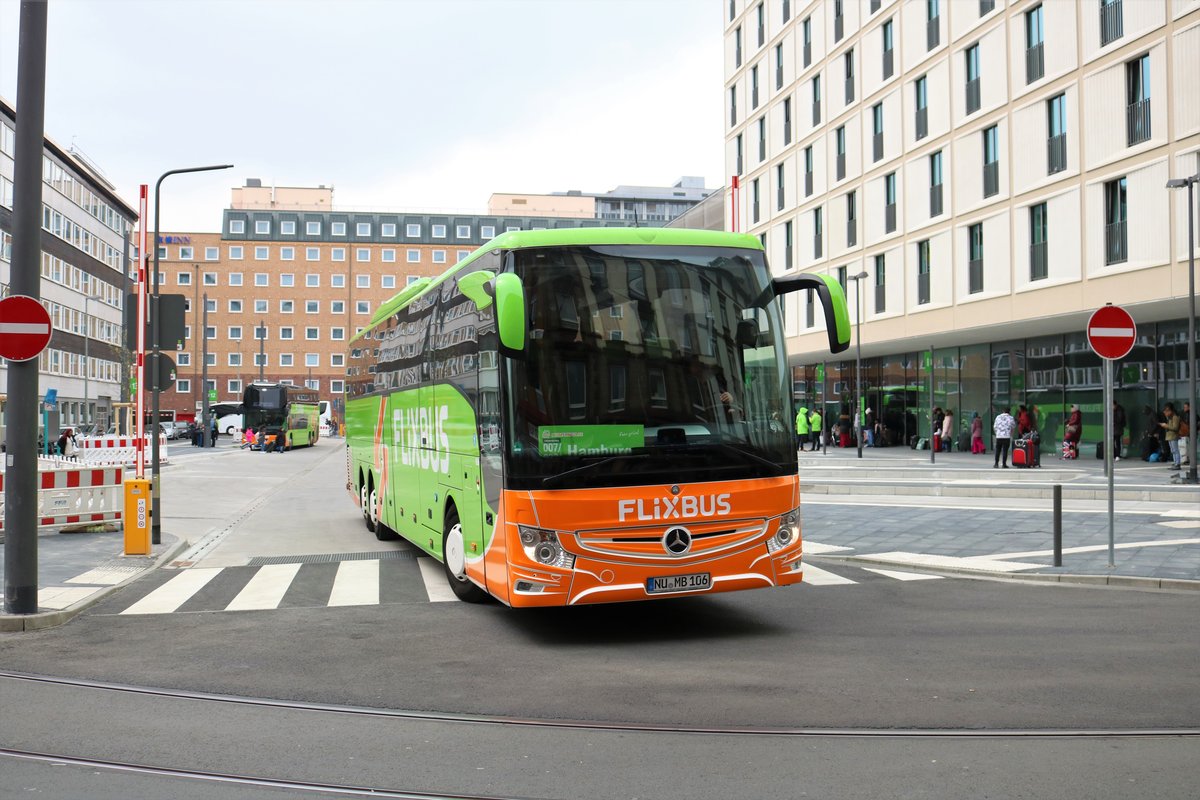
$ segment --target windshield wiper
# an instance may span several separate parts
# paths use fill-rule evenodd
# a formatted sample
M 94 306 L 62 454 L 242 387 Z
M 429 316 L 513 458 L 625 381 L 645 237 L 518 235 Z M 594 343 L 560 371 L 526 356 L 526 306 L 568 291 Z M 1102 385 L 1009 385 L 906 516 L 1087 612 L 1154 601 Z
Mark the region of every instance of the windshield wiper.
M 725 443 L 717 442 L 692 445 L 688 449 L 699 448 L 697 449 L 710 448 L 719 449 L 727 452 L 734 453 L 747 459 L 756 462 L 761 465 L 767 466 L 774 470 L 780 469 L 780 464 L 758 455 L 750 451 Z
M 543 486 L 550 488 L 556 483 L 568 477 L 588 472 L 623 459 L 644 459 L 650 457 L 649 453 L 611 455 L 610 456 L 597 461 L 574 468 L 558 474 L 546 477 L 542 481 Z

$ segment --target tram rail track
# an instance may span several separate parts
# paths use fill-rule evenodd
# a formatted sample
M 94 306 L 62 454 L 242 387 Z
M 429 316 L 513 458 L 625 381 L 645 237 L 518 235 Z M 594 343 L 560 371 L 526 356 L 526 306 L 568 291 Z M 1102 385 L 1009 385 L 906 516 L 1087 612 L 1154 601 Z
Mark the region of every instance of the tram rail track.
M 719 726 L 645 723 L 488 715 L 396 709 L 246 696 L 134 685 L 122 683 L 0 670 L 0 679 L 144 696 L 241 706 L 378 718 L 403 719 L 424 722 L 474 725 L 583 730 L 620 733 L 659 733 L 722 736 L 897 738 L 901 739 L 932 738 L 971 739 L 1080 739 L 1169 737 L 1176 738 L 1200 738 L 1200 727 L 1124 728 L 905 728 L 745 726 Z

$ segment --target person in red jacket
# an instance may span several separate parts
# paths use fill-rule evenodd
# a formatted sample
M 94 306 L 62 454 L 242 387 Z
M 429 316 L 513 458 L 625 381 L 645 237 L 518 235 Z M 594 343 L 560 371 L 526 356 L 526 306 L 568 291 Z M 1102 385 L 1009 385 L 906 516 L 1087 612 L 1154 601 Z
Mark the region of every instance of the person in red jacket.
M 1081 437 L 1082 421 L 1082 416 L 1078 405 L 1073 404 L 1066 424 L 1064 440 L 1068 445 L 1071 458 L 1078 458 L 1078 443 Z

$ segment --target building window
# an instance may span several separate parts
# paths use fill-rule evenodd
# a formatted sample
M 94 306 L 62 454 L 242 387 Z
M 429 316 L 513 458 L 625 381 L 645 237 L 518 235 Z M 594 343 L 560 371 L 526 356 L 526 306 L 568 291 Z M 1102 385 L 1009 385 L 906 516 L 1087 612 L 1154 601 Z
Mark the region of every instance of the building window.
M 785 147 L 791 144 L 792 117 L 792 102 L 790 97 L 784 99 L 783 106 L 783 143 Z
M 811 82 L 812 92 L 812 118 L 814 127 L 820 124 L 821 120 L 821 87 L 820 74 L 814 76 Z
M 758 120 L 758 150 L 760 162 L 765 161 L 767 156 L 766 145 L 766 119 L 765 115 Z
M 294 274 L 288 273 L 284 273 L 280 275 L 280 281 L 279 285 L 282 287 L 286 287 L 290 288 L 295 286 L 295 278 Z
M 742 46 L 742 27 L 738 26 L 734 32 L 735 56 L 735 68 L 741 68 L 743 59 Z
M 811 16 L 802 21 L 803 61 L 803 67 L 806 68 L 812 64 L 812 45 Z
M 760 219 L 760 182 L 757 178 L 752 181 L 752 222 L 757 223 Z
M 979 44 L 974 44 L 965 51 L 966 73 L 966 111 L 968 115 L 977 111 L 981 106 L 980 71 L 979 52 Z
M 835 175 L 838 182 L 846 177 L 846 141 L 845 126 L 841 125 L 835 131 Z
M 359 222 L 356 225 L 356 236 L 363 237 L 367 237 L 371 236 L 371 223 Z
M 280 340 L 285 341 L 293 340 L 294 336 L 294 329 L 290 326 L 285 326 L 280 328 Z
M 1127 138 L 1129 147 L 1148 140 L 1151 136 L 1151 115 L 1150 58 L 1148 53 L 1126 63 L 1127 95 Z
M 242 390 L 242 382 L 238 379 L 229 379 L 227 382 L 228 392 L 239 397 Z
M 489 240 L 495 237 L 495 226 L 489 225 L 482 225 L 480 228 L 480 237 L 485 240 Z
M 879 254 L 874 257 L 875 272 L 874 277 L 875 299 L 875 314 L 881 314 L 886 312 L 886 273 L 885 254 Z
M 790 0 L 782 0 L 782 21 L 786 24 L 790 20 L 791 14 L 791 7 Z
M 294 365 L 294 355 L 291 353 L 279 353 L 279 367 L 290 367 Z M 257 365 L 257 353 L 256 356 L 256 367 Z
M 254 285 L 257 287 L 264 287 L 269 286 L 269 277 L 267 273 L 255 273 L 254 278 Z
M 229 286 L 243 286 L 243 274 L 239 272 L 232 272 L 227 274 L 227 282 Z
M 779 164 L 776 168 L 777 192 L 777 210 L 782 210 L 785 206 L 785 179 L 784 164 Z
M 395 238 L 397 234 L 397 227 L 396 223 L 381 223 L 381 236 L 385 238 Z
M 1044 76 L 1044 49 L 1043 6 L 1039 5 L 1025 13 L 1026 53 L 1026 80 L 1027 84 L 1038 80 Z
M 346 260 L 346 248 L 342 247 L 333 247 L 330 252 L 331 254 L 331 261 L 342 262 Z
M 244 256 L 244 249 L 242 245 L 229 246 L 229 260 L 243 260 Z
M 813 176 L 814 164 L 813 149 L 811 145 L 804 148 L 805 186 L 805 196 L 808 197 L 813 194 Z
M 442 264 L 446 263 L 446 250 L 432 250 L 432 261 L 436 264 Z
M 471 238 L 471 230 L 469 225 L 456 225 L 456 238 L 463 239 L 467 239 Z
M 789 220 L 784 224 L 785 244 L 785 254 L 784 267 L 785 271 L 791 269 L 793 265 L 793 222 Z
M 294 260 L 295 255 L 295 251 L 294 247 L 286 246 L 280 248 L 280 256 L 281 260 L 288 261 Z
M 1105 46 L 1121 37 L 1123 33 L 1123 19 L 1122 0 L 1100 0 L 1100 23 L 1101 45 Z
M 307 247 L 305 252 L 306 254 L 306 260 L 311 262 L 320 260 L 320 249 L 317 247 Z
M 345 301 L 339 300 L 330 301 L 330 313 L 335 314 L 345 314 Z
M 1066 119 L 1065 93 L 1056 96 L 1047 101 L 1048 129 L 1048 175 L 1063 171 L 1067 168 L 1067 149 L 1065 123 Z
M 356 301 L 356 314 L 361 315 L 370 315 L 370 306 L 369 301 Z
M 316 300 L 305 300 L 305 314 L 315 314 L 319 313 L 319 309 L 320 301 Z
M 285 220 L 280 222 L 280 231 L 281 235 L 295 235 L 296 231 L 296 222 L 293 220 Z
M 316 273 L 307 273 L 305 277 L 305 284 L 307 288 L 320 288 L 320 275 Z
M 844 0 L 834 0 L 834 43 L 838 42 L 843 38 L 844 32 Z
M 230 299 L 228 302 L 228 313 L 242 313 L 243 309 L 243 301 L 240 299 Z
M 889 79 L 894 73 L 894 39 L 893 22 L 889 20 L 882 25 L 883 69 L 883 80 Z
M 855 94 L 854 85 L 854 63 L 853 58 L 854 54 L 853 47 L 843 55 L 845 77 L 845 102 L 847 106 L 854 101 Z
M 214 261 L 219 259 L 219 248 L 214 246 L 210 247 L 205 247 L 205 260 L 210 261 Z
M 254 256 L 255 260 L 269 260 L 269 247 L 265 246 L 256 246 L 254 249 Z
M 270 220 L 255 220 L 255 235 L 270 235 Z
M 735 136 L 735 173 L 740 176 L 744 173 L 743 156 L 743 135 L 740 133 Z
M 939 0 L 926 0 L 927 22 L 927 51 L 934 49 L 940 42 L 940 17 Z
M 182 286 L 188 286 L 192 285 L 192 274 L 189 272 L 179 272 L 177 275 L 177 285 Z
M 760 2 L 756 8 L 757 26 L 757 32 L 758 46 L 761 47 L 765 42 L 765 13 L 764 4 Z
M 1127 261 L 1127 212 L 1126 197 L 1127 183 L 1125 177 L 1105 183 L 1105 214 L 1106 264 L 1110 265 Z
M 919 141 L 928 135 L 928 109 L 927 76 L 921 76 L 914 83 L 916 113 L 915 122 L 915 139 Z
M 321 233 L 321 221 L 306 221 L 306 235 L 313 236 L 319 236 Z
M 447 226 L 443 224 L 433 224 L 431 227 L 431 232 L 432 238 L 438 238 L 442 239 L 446 238 L 447 232 Z
M 346 236 L 346 222 L 331 222 L 331 235 L 336 236 Z
M 319 354 L 315 353 L 305 353 L 305 367 L 319 367 Z
M 294 300 L 280 300 L 279 307 L 280 313 L 290 314 L 294 313 Z
M 364 274 L 355 275 L 356 284 L 356 288 L 366 289 L 371 287 L 371 276 Z
M 396 259 L 396 250 L 393 248 L 386 248 L 381 251 L 381 260 L 385 263 L 395 263 Z
M 968 277 L 969 293 L 978 293 L 983 291 L 983 236 L 982 223 L 976 223 L 968 227 L 969 247 L 969 273 Z
M 421 225 L 416 223 L 408 223 L 406 226 L 406 237 L 421 237 Z
M 338 341 L 344 340 L 345 336 L 345 329 L 341 327 L 332 327 L 330 330 L 330 336 L 331 340 Z M 335 354 L 336 357 L 341 358 L 340 354 Z M 336 366 L 340 366 L 342 364 L 333 364 Z
M 319 328 L 315 327 L 305 327 L 305 336 L 306 340 L 319 340 Z
M 984 197 L 990 197 L 997 194 L 999 190 L 998 141 L 998 126 L 993 125 L 983 131 L 983 150 L 984 160 L 983 175 Z
M 1047 204 L 1044 202 L 1030 207 L 1030 281 L 1045 279 L 1048 275 L 1048 262 L 1047 245 L 1048 223 Z
M 730 127 L 736 126 L 737 118 L 736 85 L 729 88 L 729 99 Z
M 186 351 L 180 351 L 176 354 L 177 358 L 178 366 L 190 366 L 190 354 Z
M 930 184 L 930 217 L 936 217 L 943 213 L 943 197 L 942 190 L 943 184 L 942 151 L 934 152 L 929 158 Z
M 229 340 L 239 341 L 242 337 L 242 326 L 229 326 L 227 335 Z
M 883 105 L 881 101 L 872 107 L 873 127 L 873 160 L 877 162 L 883 158 L 883 130 L 884 122 Z
M 217 301 L 214 297 L 213 299 L 207 299 L 205 302 L 205 310 L 211 312 L 217 312 Z
M 194 252 L 193 247 L 187 246 L 181 246 L 178 251 L 180 260 L 193 260 L 194 256 Z
M 855 247 L 857 242 L 856 195 L 856 191 L 851 191 L 846 195 L 847 207 L 847 247 Z
M 775 51 L 776 71 L 776 90 L 782 89 L 784 80 L 783 59 L 783 45 L 781 43 L 776 45 Z
M 175 386 L 177 393 L 184 394 L 190 394 L 191 390 L 190 385 L 190 379 L 178 378 L 175 383 Z
M 268 312 L 268 301 L 264 299 L 256 299 L 254 302 L 254 312 L 259 314 Z
M 362 263 L 366 263 L 370 261 L 371 251 L 369 248 L 356 248 L 355 253 L 356 253 L 355 257 L 358 262 Z
M 754 65 L 750 71 L 751 99 L 751 109 L 757 108 L 759 104 L 758 65 Z
M 896 198 L 896 172 L 887 174 L 884 178 L 885 200 L 885 232 L 890 233 L 895 232 L 897 225 Z
M 813 210 L 814 242 L 814 260 L 820 260 L 823 256 L 823 210 L 820 206 Z
M 245 221 L 238 219 L 231 219 L 229 222 L 229 233 L 232 235 L 243 235 L 245 232 Z
M 917 283 L 917 305 L 929 304 L 930 300 L 930 241 L 926 239 L 917 243 L 918 266 Z

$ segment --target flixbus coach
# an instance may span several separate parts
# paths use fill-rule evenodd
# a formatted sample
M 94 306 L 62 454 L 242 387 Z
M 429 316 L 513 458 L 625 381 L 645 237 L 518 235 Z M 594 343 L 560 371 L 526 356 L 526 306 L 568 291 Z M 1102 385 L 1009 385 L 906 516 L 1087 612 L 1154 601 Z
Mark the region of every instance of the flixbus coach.
M 474 602 L 490 595 L 511 606 L 545 606 L 635 600 L 793 584 L 802 579 L 797 456 L 790 422 L 794 417 L 778 296 L 801 289 L 813 290 L 823 306 L 832 351 L 844 351 L 850 338 L 844 291 L 831 276 L 796 274 L 772 279 L 757 237 L 710 231 L 632 228 L 506 232 L 436 279 L 420 279 L 379 308 L 368 327 L 350 343 L 346 389 L 347 485 L 379 539 L 402 537 L 440 561 L 456 596 Z

